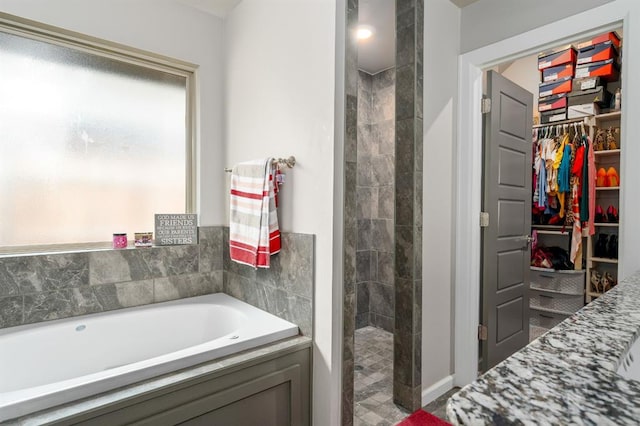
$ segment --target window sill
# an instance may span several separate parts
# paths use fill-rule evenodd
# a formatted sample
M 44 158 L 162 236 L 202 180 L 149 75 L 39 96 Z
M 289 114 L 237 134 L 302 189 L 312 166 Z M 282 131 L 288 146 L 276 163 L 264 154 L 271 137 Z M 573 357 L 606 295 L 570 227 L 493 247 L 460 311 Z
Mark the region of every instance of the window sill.
M 0 258 L 16 257 L 23 256 L 38 256 L 54 254 L 62 254 L 79 253 L 103 251 L 118 251 L 142 249 L 147 249 L 157 247 L 166 247 L 164 246 L 157 246 L 135 247 L 132 243 L 126 248 L 114 249 L 111 242 L 98 242 L 100 243 L 69 244 L 30 246 L 0 247 Z

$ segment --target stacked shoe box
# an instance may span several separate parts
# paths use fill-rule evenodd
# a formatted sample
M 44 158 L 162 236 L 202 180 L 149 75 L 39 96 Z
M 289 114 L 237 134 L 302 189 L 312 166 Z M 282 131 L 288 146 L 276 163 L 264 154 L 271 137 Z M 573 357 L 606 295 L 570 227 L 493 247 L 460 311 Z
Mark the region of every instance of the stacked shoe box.
M 577 118 L 599 114 L 604 109 L 610 107 L 612 98 L 611 90 L 619 80 L 620 71 L 619 60 L 619 54 L 621 43 L 619 36 L 614 32 L 609 32 L 592 38 L 576 45 L 577 53 L 575 76 L 572 92 L 568 94 L 568 118 Z
M 577 53 L 573 46 L 568 45 L 556 49 L 540 53 L 538 56 L 538 68 L 540 71 L 541 82 L 539 85 L 539 91 L 538 110 L 540 114 L 540 120 L 542 124 L 555 122 L 567 119 L 567 109 L 568 103 L 567 94 L 573 90 L 573 79 L 576 69 L 576 61 Z

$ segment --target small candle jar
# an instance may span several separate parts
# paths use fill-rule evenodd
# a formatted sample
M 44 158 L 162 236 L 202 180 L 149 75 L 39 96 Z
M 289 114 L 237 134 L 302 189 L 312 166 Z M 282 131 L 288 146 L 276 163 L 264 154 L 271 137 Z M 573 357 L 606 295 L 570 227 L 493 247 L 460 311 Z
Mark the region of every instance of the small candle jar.
M 113 248 L 116 249 L 120 249 L 127 248 L 127 234 L 125 233 L 114 233 L 113 236 Z

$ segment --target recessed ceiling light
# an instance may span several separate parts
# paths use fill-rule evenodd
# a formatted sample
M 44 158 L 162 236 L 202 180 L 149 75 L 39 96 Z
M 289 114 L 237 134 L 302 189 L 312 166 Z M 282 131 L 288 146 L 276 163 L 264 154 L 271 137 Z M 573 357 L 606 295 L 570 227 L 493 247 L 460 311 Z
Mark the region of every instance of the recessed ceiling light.
M 374 32 L 374 31 L 373 27 L 365 25 L 360 25 L 357 29 L 357 39 L 360 40 L 364 40 L 369 38 L 373 36 Z

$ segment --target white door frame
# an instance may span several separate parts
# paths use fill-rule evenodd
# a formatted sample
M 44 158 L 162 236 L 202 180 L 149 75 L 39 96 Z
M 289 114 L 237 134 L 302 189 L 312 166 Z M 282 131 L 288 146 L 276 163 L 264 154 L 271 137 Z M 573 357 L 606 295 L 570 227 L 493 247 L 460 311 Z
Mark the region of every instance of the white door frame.
M 482 118 L 480 107 L 483 85 L 483 69 L 523 56 L 533 54 L 550 47 L 568 43 L 578 38 L 594 35 L 624 25 L 623 62 L 623 72 L 627 80 L 635 77 L 627 71 L 630 49 L 627 36 L 636 35 L 635 29 L 629 26 L 631 10 L 637 9 L 632 1 L 618 0 L 599 7 L 464 54 L 459 57 L 459 94 L 456 185 L 455 290 L 455 322 L 454 385 L 462 386 L 476 379 L 478 372 L 478 352 L 477 327 L 479 322 L 481 237 L 479 223 L 481 203 L 482 159 Z M 629 104 L 638 102 L 625 97 L 629 90 L 623 86 L 623 97 L 627 112 Z M 628 134 L 625 115 L 621 124 L 623 137 Z M 623 239 L 625 222 L 621 220 L 619 233 Z M 621 271 L 626 271 L 623 267 L 624 261 L 621 257 L 619 267 Z M 622 163 L 621 170 L 627 170 Z M 621 256 L 627 251 L 621 250 Z

